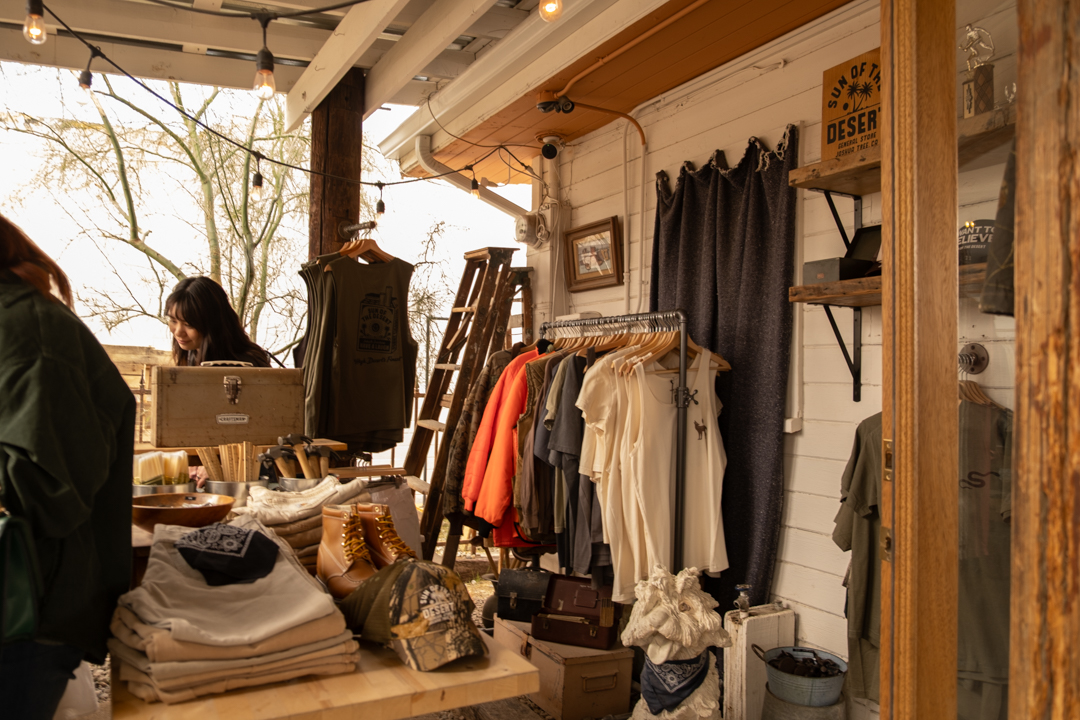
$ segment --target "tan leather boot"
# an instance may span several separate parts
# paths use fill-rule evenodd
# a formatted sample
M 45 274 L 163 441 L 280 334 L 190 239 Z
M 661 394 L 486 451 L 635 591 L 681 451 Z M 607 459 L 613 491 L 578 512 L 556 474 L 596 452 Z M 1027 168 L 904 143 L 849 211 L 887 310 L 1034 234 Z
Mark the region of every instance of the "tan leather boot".
M 416 553 L 398 536 L 388 504 L 378 504 L 358 503 L 354 507 L 357 514 L 361 517 L 367 543 L 376 568 L 381 568 L 391 564 L 402 558 L 417 558 Z
M 327 506 L 322 509 L 323 534 L 317 555 L 317 576 L 323 583 L 332 596 L 338 599 L 346 597 L 376 572 L 365 538 L 362 517 L 353 512 L 352 506 Z

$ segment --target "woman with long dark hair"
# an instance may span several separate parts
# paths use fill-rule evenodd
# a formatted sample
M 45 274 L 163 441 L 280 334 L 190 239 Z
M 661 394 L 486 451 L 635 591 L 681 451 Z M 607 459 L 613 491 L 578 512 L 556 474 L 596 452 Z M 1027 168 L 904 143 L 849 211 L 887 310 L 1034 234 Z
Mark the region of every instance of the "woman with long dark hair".
M 0 703 L 3 716 L 25 720 L 51 720 L 69 681 L 82 660 L 104 663 L 109 624 L 118 597 L 129 588 L 131 565 L 131 494 L 135 399 L 111 360 L 90 331 L 71 310 L 71 286 L 61 269 L 12 222 L 0 215 L 0 503 L 11 515 L 29 522 L 44 583 L 36 631 L 20 639 L 0 637 Z
M 181 366 L 197 366 L 206 361 L 247 361 L 256 367 L 270 367 L 268 352 L 249 339 L 223 288 L 216 282 L 206 277 L 189 277 L 180 281 L 166 300 L 166 313 L 173 340 L 172 351 L 175 364 Z

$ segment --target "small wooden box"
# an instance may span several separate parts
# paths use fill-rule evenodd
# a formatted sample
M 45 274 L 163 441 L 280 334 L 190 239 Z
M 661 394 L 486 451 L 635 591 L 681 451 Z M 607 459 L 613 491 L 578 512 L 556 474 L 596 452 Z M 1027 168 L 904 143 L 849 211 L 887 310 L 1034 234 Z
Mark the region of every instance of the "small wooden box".
M 175 367 L 155 366 L 151 373 L 152 416 L 150 423 L 150 443 L 156 447 L 195 447 L 247 441 L 256 444 L 276 444 L 278 436 L 304 432 L 304 392 L 302 369 L 219 367 Z
M 529 623 L 504 620 L 496 616 L 494 631 L 495 641 L 522 654 L 540 671 L 540 691 L 529 696 L 531 700 L 558 720 L 579 720 L 629 712 L 633 650 L 620 646 L 607 651 L 547 642 L 531 637 Z

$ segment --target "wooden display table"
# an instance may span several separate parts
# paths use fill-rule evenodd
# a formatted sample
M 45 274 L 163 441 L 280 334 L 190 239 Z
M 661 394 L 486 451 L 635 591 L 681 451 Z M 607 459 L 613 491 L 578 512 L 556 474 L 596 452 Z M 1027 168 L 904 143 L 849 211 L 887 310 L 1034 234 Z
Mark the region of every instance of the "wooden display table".
M 496 643 L 484 635 L 490 653 L 486 657 L 461 659 L 432 672 L 415 671 L 403 664 L 393 651 L 361 642 L 361 658 L 357 671 L 350 674 L 304 678 L 258 687 L 243 689 L 173 705 L 143 702 L 131 695 L 113 667 L 112 694 L 112 717 L 116 720 L 269 720 L 291 718 L 298 720 L 394 720 L 533 693 L 540 689 L 538 670 L 519 654 Z

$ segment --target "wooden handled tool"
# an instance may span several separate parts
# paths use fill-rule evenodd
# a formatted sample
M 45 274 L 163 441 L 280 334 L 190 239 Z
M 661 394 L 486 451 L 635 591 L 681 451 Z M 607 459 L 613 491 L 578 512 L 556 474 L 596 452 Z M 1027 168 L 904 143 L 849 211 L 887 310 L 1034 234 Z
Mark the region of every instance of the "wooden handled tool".
M 312 468 L 304 448 L 304 443 L 310 443 L 311 439 L 303 435 L 294 433 L 284 437 L 279 437 L 279 445 L 285 445 L 291 447 L 295 453 L 296 457 L 299 462 L 305 478 L 312 479 L 317 478 L 318 467 Z

